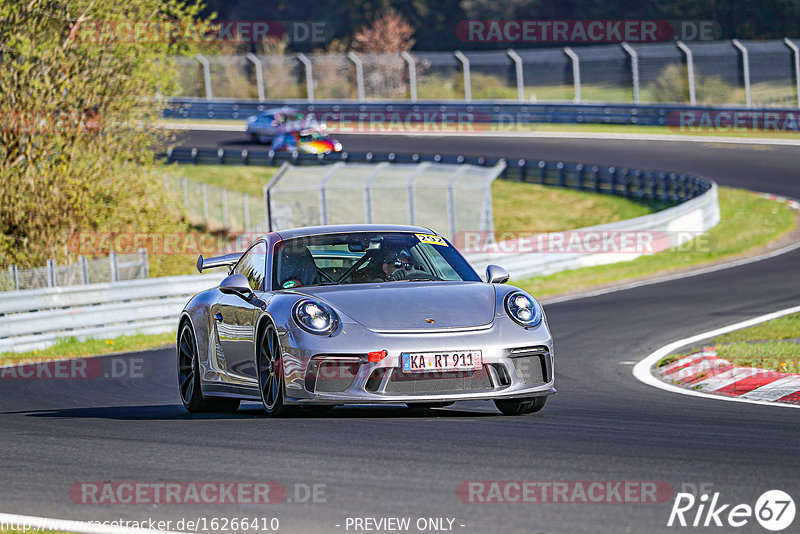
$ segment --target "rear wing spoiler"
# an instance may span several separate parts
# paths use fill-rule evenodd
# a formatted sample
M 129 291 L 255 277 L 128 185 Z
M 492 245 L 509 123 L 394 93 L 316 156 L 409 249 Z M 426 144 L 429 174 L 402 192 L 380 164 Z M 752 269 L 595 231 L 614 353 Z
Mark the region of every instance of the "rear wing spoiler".
M 233 265 L 240 259 L 243 253 L 232 253 L 226 255 L 210 258 L 205 258 L 201 255 L 198 256 L 196 267 L 201 274 L 205 268 L 206 269 Z

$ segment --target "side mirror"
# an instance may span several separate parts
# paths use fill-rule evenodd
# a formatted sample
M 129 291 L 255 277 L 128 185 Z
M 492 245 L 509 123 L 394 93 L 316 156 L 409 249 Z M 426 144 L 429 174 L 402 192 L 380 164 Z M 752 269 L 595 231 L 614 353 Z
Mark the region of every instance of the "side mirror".
M 500 284 L 505 283 L 509 281 L 509 274 L 507 270 L 497 265 L 488 265 L 486 271 L 486 277 L 487 283 L 493 284 L 495 283 Z
M 222 293 L 227 294 L 234 294 L 246 300 L 250 300 L 254 295 L 253 291 L 250 286 L 249 282 L 245 276 L 241 274 L 234 274 L 225 278 L 220 284 L 219 288 Z

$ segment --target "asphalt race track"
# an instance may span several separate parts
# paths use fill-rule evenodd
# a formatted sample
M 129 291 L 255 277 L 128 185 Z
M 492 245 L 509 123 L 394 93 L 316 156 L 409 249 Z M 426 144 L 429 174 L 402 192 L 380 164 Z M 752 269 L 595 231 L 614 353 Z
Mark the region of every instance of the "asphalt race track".
M 633 379 L 630 365 L 667 342 L 800 303 L 800 249 L 766 260 L 693 277 L 549 305 L 546 309 L 556 342 L 556 385 L 559 391 L 540 414 L 521 418 L 501 417 L 491 404 L 474 402 L 431 411 L 380 408 L 336 409 L 329 417 L 268 420 L 254 403 L 232 416 L 190 416 L 182 409 L 177 392 L 174 349 L 126 355 L 121 361 L 141 365 L 142 372 L 129 377 L 86 380 L 2 380 L 0 388 L 0 474 L 0 512 L 75 519 L 178 519 L 186 517 L 279 517 L 281 532 L 344 532 L 347 517 L 412 517 L 412 528 L 417 517 L 455 517 L 453 530 L 464 533 L 730 531 L 730 527 L 698 529 L 666 527 L 673 500 L 657 504 L 518 503 L 514 504 L 462 503 L 455 492 L 462 481 L 666 481 L 678 492 L 684 484 L 711 487 L 723 503 L 752 505 L 765 490 L 781 489 L 800 499 L 799 411 L 791 409 L 689 397 L 651 388 Z M 553 159 L 694 172 L 723 184 L 800 197 L 798 148 L 724 144 L 553 139 L 508 139 L 340 135 L 347 150 L 460 153 Z M 325 502 L 211 506 L 89 505 L 73 503 L 68 489 L 81 481 L 114 481 L 277 481 L 286 486 L 292 499 L 294 484 L 325 484 Z M 194 132 L 183 142 L 193 146 L 245 147 L 248 139 L 241 133 Z M 738 532 L 766 532 L 752 519 Z

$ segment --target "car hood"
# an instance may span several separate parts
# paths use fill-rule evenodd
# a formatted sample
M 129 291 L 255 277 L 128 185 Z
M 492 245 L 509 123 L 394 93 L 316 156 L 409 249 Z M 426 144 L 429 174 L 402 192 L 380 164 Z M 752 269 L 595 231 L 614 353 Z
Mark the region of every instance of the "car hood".
M 495 310 L 495 290 L 492 285 L 479 282 L 395 282 L 385 283 L 301 288 L 298 292 L 321 299 L 339 311 L 371 330 L 384 332 L 410 330 L 439 330 L 445 328 L 463 328 L 487 325 L 492 322 Z M 433 324 L 427 321 L 433 319 Z

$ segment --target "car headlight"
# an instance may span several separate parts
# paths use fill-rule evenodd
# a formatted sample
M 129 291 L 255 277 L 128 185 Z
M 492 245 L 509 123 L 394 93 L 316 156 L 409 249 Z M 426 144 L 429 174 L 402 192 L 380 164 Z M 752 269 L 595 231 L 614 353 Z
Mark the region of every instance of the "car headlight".
M 334 145 L 334 150 L 335 152 L 339 152 L 342 150 L 342 146 L 340 142 L 336 141 Z
M 320 302 L 306 299 L 299 302 L 295 305 L 293 316 L 298 325 L 305 330 L 311 333 L 321 335 L 329 335 L 335 330 L 338 323 L 338 317 L 332 308 Z
M 518 291 L 509 294 L 505 300 L 505 307 L 508 314 L 512 319 L 521 325 L 527 327 L 533 327 L 539 324 L 542 319 L 542 310 L 538 303 L 533 298 L 522 292 Z

